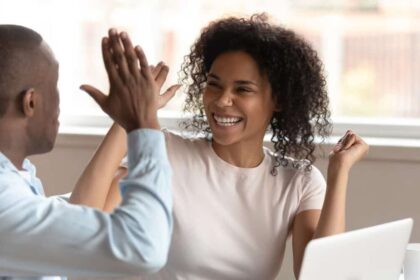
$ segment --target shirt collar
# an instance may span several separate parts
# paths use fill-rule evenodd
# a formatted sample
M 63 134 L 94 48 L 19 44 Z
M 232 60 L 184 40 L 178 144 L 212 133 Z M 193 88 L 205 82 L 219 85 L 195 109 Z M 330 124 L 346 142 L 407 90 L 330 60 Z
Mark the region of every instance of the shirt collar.
M 27 159 L 24 159 L 22 166 L 24 170 L 28 171 L 30 175 L 30 176 L 29 180 L 20 174 L 18 169 L 16 167 L 4 154 L 0 152 L 0 168 L 9 171 L 14 172 L 16 173 L 28 183 L 28 185 L 34 188 L 36 193 L 43 194 L 43 189 L 40 184 L 39 180 L 36 176 L 36 169 L 34 165 Z
M 0 166 L 2 169 L 6 169 L 12 171 L 18 172 L 18 170 L 12 162 L 1 152 L 0 153 Z

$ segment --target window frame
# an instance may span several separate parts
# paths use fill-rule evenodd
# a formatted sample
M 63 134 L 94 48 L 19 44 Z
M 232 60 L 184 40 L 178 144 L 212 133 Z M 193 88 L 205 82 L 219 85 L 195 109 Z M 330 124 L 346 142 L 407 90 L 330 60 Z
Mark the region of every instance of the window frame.
M 367 118 L 332 118 L 333 127 L 330 139 L 343 135 L 349 128 L 361 136 L 367 138 L 398 141 L 409 140 L 420 142 L 420 121 L 417 119 L 389 119 Z M 91 115 L 66 115 L 62 116 L 61 121 L 60 133 L 65 134 L 81 134 L 104 135 L 112 123 L 111 119 L 103 114 L 93 114 Z M 162 128 L 166 128 L 177 131 L 181 130 L 179 124 L 189 118 L 180 112 L 159 111 L 158 115 L 160 124 Z

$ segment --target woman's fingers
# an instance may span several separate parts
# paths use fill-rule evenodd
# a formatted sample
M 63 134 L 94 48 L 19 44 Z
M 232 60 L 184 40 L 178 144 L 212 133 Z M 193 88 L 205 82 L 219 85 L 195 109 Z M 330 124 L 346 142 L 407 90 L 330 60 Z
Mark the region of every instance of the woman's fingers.
M 154 79 L 153 78 L 153 74 L 152 76 L 151 70 L 148 63 L 146 56 L 143 50 L 140 46 L 137 45 L 135 48 L 135 52 L 139 60 L 140 66 L 140 73 L 145 77 L 150 80 Z
M 342 146 L 342 150 L 346 150 L 350 148 L 356 141 L 356 136 L 355 134 L 351 132 L 352 133 L 347 134 L 347 135 L 344 141 L 343 142 Z
M 163 65 L 163 62 L 162 61 L 160 62 L 154 67 L 151 66 L 150 68 L 154 79 L 156 80 L 156 78 L 161 70 Z
M 161 94 L 159 98 L 160 98 L 159 103 L 159 108 L 161 108 L 165 106 L 170 100 L 171 99 L 175 96 L 176 91 L 182 86 L 178 84 L 170 87 L 162 94 Z
M 164 82 L 165 82 L 169 72 L 169 67 L 166 65 L 164 65 L 163 62 L 159 70 L 159 71 L 155 77 L 155 81 L 156 81 L 159 88 L 161 88 Z
M 339 139 L 333 150 L 335 152 L 339 152 L 343 150 L 345 150 L 351 147 L 353 144 L 355 140 L 355 133 L 350 130 L 348 130 L 343 137 Z
M 368 146 L 361 137 L 360 137 L 352 131 L 348 130 L 345 135 L 341 138 L 335 146 L 333 151 L 336 153 L 342 151 L 344 151 L 356 146 L 364 146 L 368 147 Z

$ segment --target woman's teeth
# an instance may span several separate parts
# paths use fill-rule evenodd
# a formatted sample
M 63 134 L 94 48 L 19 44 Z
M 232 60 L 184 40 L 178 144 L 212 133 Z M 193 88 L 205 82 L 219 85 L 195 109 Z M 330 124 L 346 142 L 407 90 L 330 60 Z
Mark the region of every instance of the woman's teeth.
M 215 119 L 218 125 L 225 126 L 232 126 L 236 124 L 241 121 L 241 118 L 237 117 L 223 117 L 215 115 L 214 114 L 214 119 Z

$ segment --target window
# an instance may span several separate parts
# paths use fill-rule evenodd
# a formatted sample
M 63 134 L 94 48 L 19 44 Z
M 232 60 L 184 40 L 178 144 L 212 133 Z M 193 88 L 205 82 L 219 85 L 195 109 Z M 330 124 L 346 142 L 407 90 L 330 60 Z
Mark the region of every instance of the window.
M 171 68 L 167 85 L 177 83 L 177 73 L 185 55 L 203 27 L 210 21 L 228 15 L 249 15 L 253 13 L 267 11 L 273 21 L 289 27 L 306 38 L 318 52 L 325 66 L 333 116 L 339 128 L 357 125 L 362 134 L 381 134 L 387 130 L 391 136 L 406 137 L 420 137 L 420 7 L 419 1 L 352 0 L 331 1 L 321 0 L 306 1 L 302 0 L 231 0 L 194 1 L 190 0 L 89 0 L 60 1 L 50 0 L 27 1 L 21 0 L 1 0 L 0 23 L 13 23 L 28 26 L 40 32 L 53 49 L 60 63 L 61 119 L 64 125 L 75 121 L 90 125 L 109 123 L 95 103 L 85 94 L 78 89 L 81 83 L 90 83 L 106 92 L 108 84 L 100 52 L 100 40 L 111 26 L 128 31 L 134 42 L 143 45 L 150 63 L 156 63 L 162 58 Z M 183 96 L 180 92 L 160 114 L 173 125 L 182 107 Z

